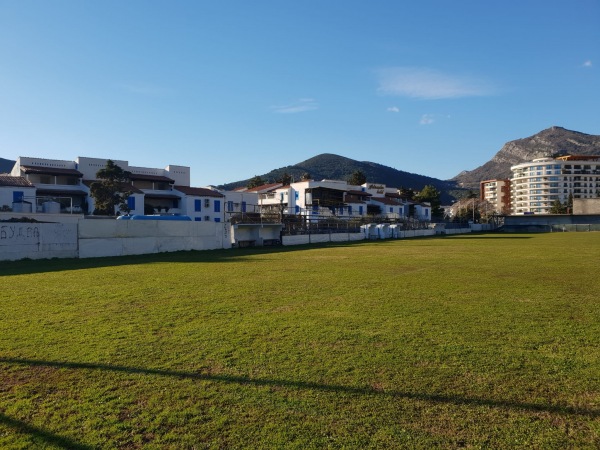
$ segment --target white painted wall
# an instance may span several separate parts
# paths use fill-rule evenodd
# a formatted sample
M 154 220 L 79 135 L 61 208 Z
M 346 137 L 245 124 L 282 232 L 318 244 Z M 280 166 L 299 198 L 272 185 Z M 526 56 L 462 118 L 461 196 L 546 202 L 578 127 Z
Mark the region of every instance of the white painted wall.
M 309 234 L 288 236 L 283 236 L 282 244 L 287 246 L 330 242 L 343 242 L 365 240 L 365 237 L 363 233 L 332 233 L 330 234 L 315 234 L 307 235 Z
M 33 259 L 58 258 L 70 258 L 77 257 L 78 250 L 77 235 L 77 224 L 73 223 L 24 223 L 2 222 L 0 226 L 0 260 L 17 260 L 27 258 Z
M 88 219 L 80 221 L 79 228 L 79 258 L 110 256 L 119 256 L 189 250 L 204 250 L 228 248 L 232 245 L 225 239 L 227 225 L 222 223 L 208 222 L 168 221 L 155 220 L 141 221 L 119 220 L 92 220 Z
M 13 192 L 23 192 L 24 200 L 31 203 L 32 207 L 32 212 L 36 206 L 35 192 L 36 192 L 35 188 L 30 187 L 6 186 L 0 187 L 0 207 L 5 205 L 12 208 L 13 204 Z

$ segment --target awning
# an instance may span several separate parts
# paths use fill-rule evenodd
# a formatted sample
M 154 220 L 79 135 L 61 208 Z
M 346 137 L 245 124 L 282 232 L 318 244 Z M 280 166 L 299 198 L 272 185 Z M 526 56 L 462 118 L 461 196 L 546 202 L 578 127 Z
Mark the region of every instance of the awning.
M 79 190 L 70 190 L 60 189 L 56 190 L 50 189 L 44 188 L 46 189 L 36 189 L 36 196 L 58 196 L 63 197 L 84 196 L 88 196 L 87 192 Z
M 182 198 L 178 196 L 171 194 L 157 194 L 151 193 L 153 194 L 145 194 L 145 199 L 168 199 L 179 200 Z
M 35 174 L 54 175 L 61 176 L 59 175 L 75 176 L 80 178 L 84 176 L 82 173 L 74 169 L 67 169 L 47 167 L 21 166 L 20 168 L 22 173 L 29 174 Z

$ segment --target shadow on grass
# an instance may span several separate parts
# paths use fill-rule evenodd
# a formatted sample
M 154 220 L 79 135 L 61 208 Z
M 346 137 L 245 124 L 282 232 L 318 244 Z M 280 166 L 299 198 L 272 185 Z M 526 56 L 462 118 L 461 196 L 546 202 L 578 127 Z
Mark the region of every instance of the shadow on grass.
M 104 257 L 80 259 L 76 258 L 5 261 L 0 261 L 0 277 L 6 276 L 88 269 L 144 264 L 163 263 L 210 263 L 239 262 L 247 260 L 251 255 L 298 252 L 327 247 L 333 248 L 340 247 L 348 247 L 364 245 L 388 245 L 405 241 L 422 240 L 453 239 L 531 239 L 531 237 L 520 235 L 478 234 L 480 235 L 461 235 L 429 236 L 400 239 L 367 240 L 340 242 L 330 242 L 305 244 L 290 246 L 278 246 L 206 250 L 170 252 L 116 257 Z
M 80 450 L 92 450 L 94 447 L 81 444 L 70 439 L 33 426 L 0 413 L 0 424 L 16 429 L 19 432 L 31 435 L 35 438 L 41 440 L 50 445 L 67 449 Z
M 348 393 L 358 395 L 389 396 L 388 397 L 448 404 L 472 406 L 481 406 L 504 409 L 514 409 L 526 411 L 555 413 L 562 415 L 574 415 L 595 418 L 600 417 L 600 410 L 576 408 L 568 406 L 550 405 L 479 398 L 472 398 L 453 395 L 444 395 L 392 390 L 378 390 L 367 388 L 299 381 L 270 379 L 256 379 L 247 377 L 194 373 L 177 371 L 119 366 L 101 364 L 5 358 L 0 358 L 0 363 L 27 366 L 38 366 L 58 368 L 94 370 L 158 376 L 201 380 L 225 383 L 231 383 L 255 386 L 271 386 L 332 392 Z
M 293 246 L 258 247 L 208 250 L 200 250 L 169 252 L 139 255 L 131 255 L 118 257 L 78 258 L 28 260 L 8 261 L 0 261 L 0 277 L 5 276 L 76 270 L 144 264 L 163 263 L 216 263 L 239 262 L 248 260 L 249 256 L 264 254 L 284 253 L 305 251 L 326 246 L 331 247 L 345 247 L 366 241 L 357 241 L 353 242 L 308 244 Z

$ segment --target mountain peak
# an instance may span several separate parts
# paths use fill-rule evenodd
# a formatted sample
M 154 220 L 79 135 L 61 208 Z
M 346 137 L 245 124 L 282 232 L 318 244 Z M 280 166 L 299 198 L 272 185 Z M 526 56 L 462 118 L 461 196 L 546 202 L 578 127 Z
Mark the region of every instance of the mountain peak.
M 480 181 L 499 178 L 509 178 L 511 174 L 510 167 L 533 159 L 563 153 L 568 154 L 591 155 L 600 154 L 600 136 L 569 130 L 559 126 L 552 126 L 531 136 L 507 142 L 497 154 L 489 161 L 476 169 L 462 172 L 453 178 L 461 186 L 467 188 L 478 188 Z

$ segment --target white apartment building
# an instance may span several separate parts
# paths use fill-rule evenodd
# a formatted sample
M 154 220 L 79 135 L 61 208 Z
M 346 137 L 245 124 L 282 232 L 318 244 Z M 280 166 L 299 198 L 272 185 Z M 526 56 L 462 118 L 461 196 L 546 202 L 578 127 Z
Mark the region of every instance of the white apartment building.
M 491 205 L 496 213 L 501 214 L 505 214 L 510 212 L 510 203 L 511 199 L 510 184 L 510 179 L 495 179 L 491 180 L 480 181 L 480 201 L 484 201 Z
M 345 218 L 362 217 L 369 215 L 375 215 L 392 219 L 399 219 L 407 217 L 409 212 L 409 204 L 398 193 L 397 189 L 380 184 L 349 185 L 345 180 L 306 180 L 285 186 L 277 185 L 267 185 L 259 187 L 259 203 L 262 211 L 280 212 L 284 214 L 299 215 L 310 217 L 325 216 Z M 422 215 L 425 211 L 419 209 L 418 214 Z
M 557 199 L 563 204 L 567 203 L 570 195 L 575 199 L 582 198 L 600 198 L 600 156 L 569 155 L 555 158 L 540 158 L 533 161 L 512 166 L 511 191 L 511 210 L 513 214 L 547 214 Z
M 20 156 L 17 160 L 10 174 L 14 181 L 4 180 L 1 186 L 5 196 L 13 197 L 13 208 L 31 204 L 31 212 L 73 213 L 88 214 L 94 212 L 94 201 L 90 194 L 90 185 L 97 180 L 96 173 L 106 166 L 108 159 L 100 158 L 78 157 L 73 161 L 26 157 Z M 128 161 L 113 159 L 114 163 L 130 174 L 129 183 L 123 185 L 123 192 L 130 192 L 127 202 L 132 214 L 156 213 L 189 215 L 194 221 L 205 221 L 222 222 L 224 217 L 223 208 L 224 195 L 214 189 L 190 187 L 190 167 L 169 164 L 165 169 L 131 166 Z

